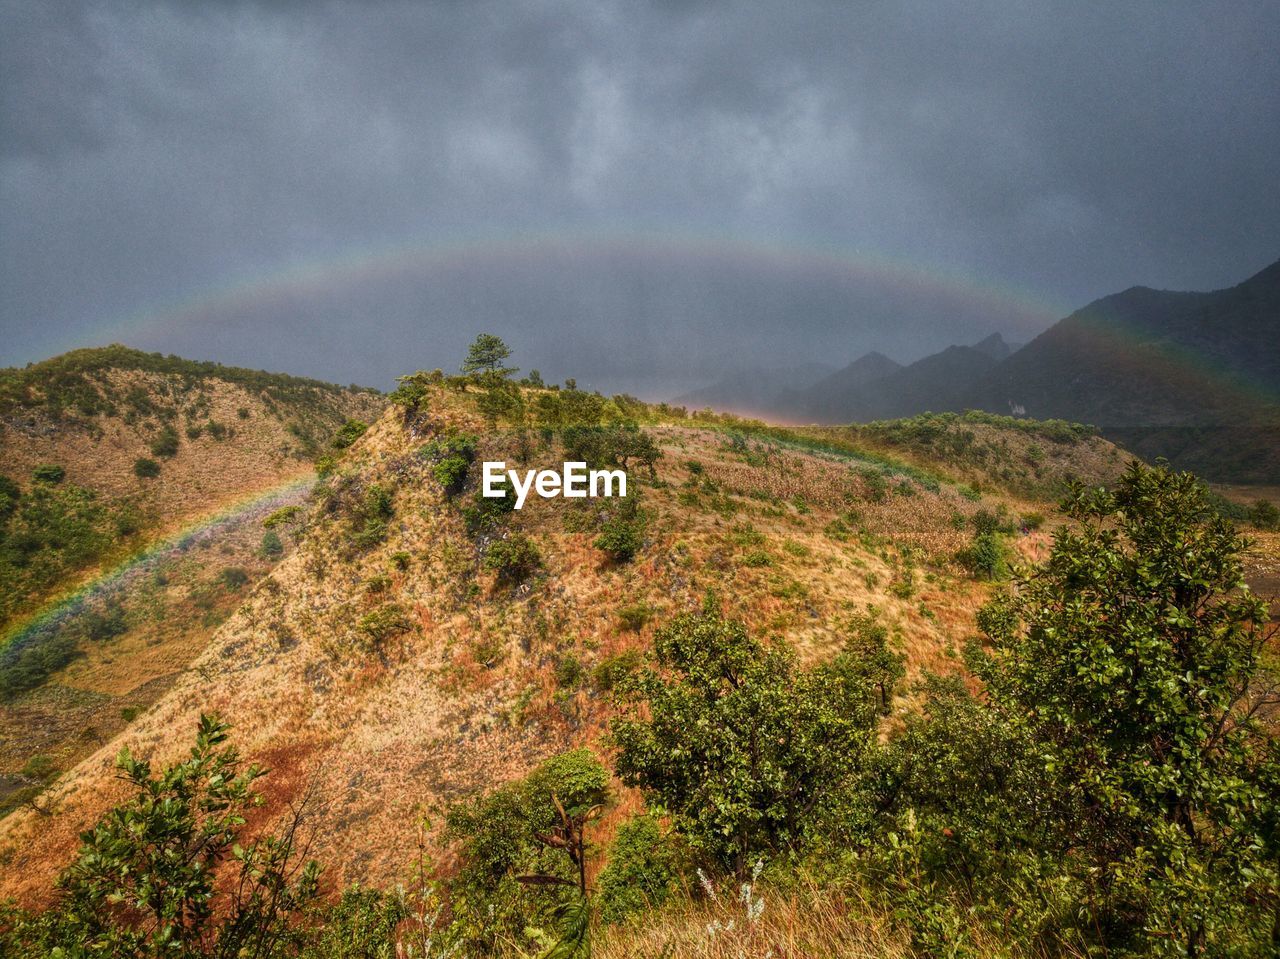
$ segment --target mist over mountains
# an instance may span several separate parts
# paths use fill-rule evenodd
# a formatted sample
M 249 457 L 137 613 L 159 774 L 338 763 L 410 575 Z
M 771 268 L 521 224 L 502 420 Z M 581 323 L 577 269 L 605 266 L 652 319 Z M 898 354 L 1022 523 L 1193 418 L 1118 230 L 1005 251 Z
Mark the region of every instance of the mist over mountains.
M 1146 458 L 1167 457 L 1176 464 L 1211 476 L 1259 481 L 1275 477 L 1280 458 L 1280 260 L 1234 287 L 1210 292 L 1174 292 L 1135 287 L 1098 300 L 1064 318 L 1022 348 L 1013 347 L 997 332 L 975 344 L 950 346 L 905 366 L 878 352 L 865 353 L 841 369 L 797 387 L 793 375 L 760 371 L 748 380 L 728 378 L 711 387 L 676 397 L 684 405 L 716 405 L 794 422 L 843 423 L 907 417 L 925 412 L 976 410 L 1039 419 L 1063 419 L 1092 425 Z

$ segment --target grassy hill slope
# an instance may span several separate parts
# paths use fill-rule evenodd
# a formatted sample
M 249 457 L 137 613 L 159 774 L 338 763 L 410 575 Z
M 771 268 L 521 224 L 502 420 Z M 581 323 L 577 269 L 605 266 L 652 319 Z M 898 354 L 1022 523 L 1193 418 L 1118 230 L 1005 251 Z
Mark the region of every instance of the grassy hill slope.
M 1010 547 L 1027 558 L 1044 555 L 1049 531 L 1038 528 L 1043 503 L 1027 492 L 974 486 L 975 476 L 949 476 L 944 458 L 925 449 L 895 450 L 890 438 L 769 428 L 728 418 L 694 419 L 627 401 L 529 390 L 523 400 L 536 411 L 574 403 L 594 409 L 597 421 L 638 417 L 662 450 L 651 471 L 633 463 L 630 473 L 642 520 L 635 559 L 619 562 L 596 546 L 598 536 L 624 515 L 617 500 L 530 500 L 520 512 L 494 514 L 476 496 L 480 460 L 558 467 L 568 455 L 552 430 L 494 428 L 481 408 L 482 394 L 431 386 L 420 414 L 393 407 L 356 443 L 313 495 L 312 518 L 296 549 L 261 580 L 167 693 L 40 798 L 47 815 L 24 809 L 0 822 L 0 894 L 40 901 L 83 828 L 122 794 L 111 763 L 122 745 L 162 762 L 175 759 L 199 712 L 214 710 L 234 719 L 242 750 L 273 770 L 268 787 L 268 820 L 305 793 L 317 797 L 322 819 L 313 848 L 335 882 L 388 882 L 407 875 L 425 817 L 443 804 L 520 775 L 546 756 L 576 743 L 600 746 L 615 681 L 648 648 L 655 626 L 703 605 L 708 594 L 759 636 L 791 645 L 805 662 L 827 658 L 868 614 L 885 624 L 910 673 L 959 671 L 959 646 L 973 632 L 975 612 L 990 592 L 957 558 L 971 543 L 980 513 L 1012 532 Z M 1060 445 L 1081 454 L 1040 463 L 1045 484 L 1062 482 L 1064 462 L 1080 480 L 1113 479 L 1123 460 L 1101 440 L 1067 436 Z M 1014 450 L 1028 445 L 1026 429 L 979 423 L 985 441 Z M 630 793 L 599 827 L 606 833 L 638 803 Z M 448 859 L 436 833 L 428 829 L 427 850 Z
M 6 519 L 0 553 L 0 636 L 10 622 L 72 583 L 79 573 L 142 547 L 155 531 L 183 524 L 230 501 L 279 484 L 309 470 L 316 454 L 346 419 L 375 417 L 383 402 L 375 392 L 285 376 L 191 361 L 114 346 L 69 353 L 25 368 L 0 371 L 0 471 L 17 500 Z M 54 482 L 39 482 L 38 475 L 57 476 Z M 53 467 L 53 474 L 37 474 L 41 467 Z

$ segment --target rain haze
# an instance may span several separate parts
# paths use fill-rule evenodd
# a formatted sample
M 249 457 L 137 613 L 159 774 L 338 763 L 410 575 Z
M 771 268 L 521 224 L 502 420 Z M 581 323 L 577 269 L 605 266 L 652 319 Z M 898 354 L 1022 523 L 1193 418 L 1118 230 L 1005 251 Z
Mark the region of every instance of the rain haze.
M 1076 307 L 1122 288 L 1214 289 L 1235 284 L 1280 256 L 1280 5 L 1273 3 L 977 3 L 113 3 L 9 1 L 0 5 L 0 365 L 21 365 L 73 348 L 111 343 L 385 388 L 414 368 L 454 367 L 478 331 L 505 337 L 519 366 L 600 389 L 663 398 L 734 369 L 821 361 L 836 366 L 874 348 L 903 361 L 996 332 L 1023 343 Z

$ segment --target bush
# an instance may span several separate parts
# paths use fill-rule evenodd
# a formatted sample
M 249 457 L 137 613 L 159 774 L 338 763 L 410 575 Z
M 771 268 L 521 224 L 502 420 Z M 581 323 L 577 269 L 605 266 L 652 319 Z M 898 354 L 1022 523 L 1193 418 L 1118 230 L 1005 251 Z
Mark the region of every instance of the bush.
M 388 522 L 394 515 L 391 490 L 379 484 L 371 484 L 366 490 L 364 495 L 353 515 L 353 531 L 351 539 L 352 545 L 358 550 L 367 550 L 382 542 L 386 536 L 388 528 Z
M 576 836 L 566 836 L 565 821 L 582 825 L 608 800 L 609 772 L 589 749 L 581 748 L 550 758 L 525 777 L 483 796 L 451 806 L 446 816 L 446 836 L 456 842 L 461 866 L 449 884 L 455 927 L 475 953 L 490 951 L 500 938 L 522 942 L 530 925 L 547 925 L 558 906 L 576 901 L 582 888 L 586 862 L 573 860 L 584 851 L 573 840 L 581 838 L 580 827 Z M 549 877 L 521 883 L 517 877 Z
M 369 428 L 368 424 L 358 420 L 349 419 L 336 432 L 330 444 L 334 449 L 346 449 L 356 442 Z
M 315 907 L 316 928 L 307 938 L 306 944 L 298 955 L 300 959 L 389 959 L 397 955 L 397 927 L 410 917 L 411 912 L 403 895 L 356 887 L 345 889 L 337 904 L 325 904 Z M 434 959 L 429 954 L 418 959 Z
M 630 632 L 640 632 L 653 615 L 653 609 L 645 603 L 638 603 L 619 608 L 617 612 L 618 618 L 623 628 Z
M 596 687 L 603 691 L 612 691 L 640 669 L 643 664 L 643 657 L 638 650 L 628 650 L 600 662 L 593 670 L 592 678 Z
M 397 378 L 398 386 L 391 392 L 388 397 L 391 402 L 404 408 L 406 415 L 414 414 L 421 412 L 429 395 L 429 386 L 434 382 L 438 382 L 438 370 L 436 377 L 421 371 Z
M 153 459 L 147 458 L 138 458 L 134 464 L 134 473 L 139 478 L 155 478 L 159 476 L 161 472 L 160 464 Z
M 634 505 L 628 506 L 624 505 L 603 523 L 599 536 L 594 540 L 593 545 L 607 555 L 615 562 L 622 563 L 631 561 L 643 546 L 647 519 Z M 629 500 L 633 505 L 635 500 Z
M 521 533 L 513 533 L 505 539 L 497 540 L 489 545 L 483 563 L 484 568 L 496 574 L 500 583 L 518 584 L 524 581 L 541 566 L 541 557 L 536 545 L 530 538 Z
M 0 528 L 4 525 L 16 511 L 21 497 L 21 491 L 17 484 L 7 476 L 0 474 Z
M 180 444 L 178 433 L 172 426 L 165 426 L 149 446 L 152 456 L 162 458 L 172 458 L 179 452 Z
M 248 583 L 250 578 L 248 572 L 240 567 L 226 567 L 219 573 L 218 581 L 229 590 L 236 591 L 243 588 Z
M 992 531 L 985 531 L 977 534 L 970 546 L 957 553 L 957 561 L 977 578 L 991 581 L 1003 579 L 1008 573 L 1006 558 L 1007 550 L 1000 533 Z
M 411 631 L 414 625 L 406 609 L 398 603 L 388 603 L 370 612 L 361 618 L 356 627 L 369 640 L 372 646 L 376 648 L 392 637 Z
M 56 672 L 82 654 L 73 636 L 63 633 L 57 633 L 50 637 L 40 639 L 20 647 L 9 646 L 2 651 L 3 657 L 0 661 L 0 699 L 7 700 L 24 691 L 39 686 L 50 675 Z
M 1258 499 L 1248 509 L 1248 519 L 1256 528 L 1266 531 L 1280 531 L 1280 508 L 1266 499 Z
M 235 748 L 227 744 L 229 727 L 212 717 L 202 715 L 191 757 L 153 777 L 151 765 L 122 750 L 116 764 L 135 795 L 84 833 L 77 859 L 59 879 L 62 894 L 47 946 L 66 947 L 78 955 L 206 955 L 204 945 L 216 942 L 221 955 L 275 955 L 289 940 L 297 913 L 317 896 L 318 865 L 297 863 L 293 842 L 301 813 L 278 835 L 267 835 L 251 840 L 241 834 L 247 815 L 260 801 L 252 786 L 264 773 L 255 766 L 244 767 Z
M 672 836 L 664 836 L 657 820 L 650 815 L 641 814 L 622 824 L 609 848 L 607 865 L 597 880 L 597 901 L 601 919 L 606 923 L 616 923 L 633 914 L 651 911 L 661 905 L 678 886 L 684 854 Z
M 43 464 L 35 467 L 33 471 L 33 479 L 38 482 L 54 485 L 61 483 L 65 478 L 66 472 L 62 466 L 49 464 Z
M 418 452 L 419 457 L 431 463 L 432 474 L 441 485 L 447 497 L 457 495 L 464 487 L 469 468 L 475 458 L 477 442 L 476 438 L 469 434 L 457 434 L 450 437 L 436 440 L 424 445 Z
M 89 610 L 83 614 L 78 623 L 78 631 L 87 639 L 94 642 L 104 642 L 128 631 L 123 608 L 115 603 L 109 603 L 103 608 Z
M 276 559 L 283 555 L 284 551 L 284 545 L 279 535 L 274 530 L 268 529 L 263 535 L 259 551 L 260 555 L 268 559 Z
M 742 875 L 757 857 L 804 844 L 824 827 L 857 832 L 865 827 L 866 811 L 856 796 L 855 778 L 865 770 L 873 752 L 881 688 L 895 679 L 884 674 L 883 661 L 852 645 L 830 662 L 801 671 L 788 650 L 767 647 L 749 636 L 742 626 L 709 609 L 701 615 L 681 617 L 655 634 L 654 649 L 660 672 L 648 668 L 623 685 L 633 709 L 613 722 L 613 735 L 619 750 L 616 767 L 624 783 L 643 789 L 654 811 L 668 814 L 696 853 L 712 863 Z
M 509 514 L 514 511 L 516 499 L 514 492 L 508 487 L 503 497 L 484 497 L 478 492 L 472 502 L 462 509 L 462 516 L 468 535 L 476 537 L 496 529 Z
M 470 462 L 462 456 L 456 455 L 451 455 L 434 464 L 432 468 L 432 474 L 442 487 L 446 495 L 454 495 L 462 489 L 465 483 Z

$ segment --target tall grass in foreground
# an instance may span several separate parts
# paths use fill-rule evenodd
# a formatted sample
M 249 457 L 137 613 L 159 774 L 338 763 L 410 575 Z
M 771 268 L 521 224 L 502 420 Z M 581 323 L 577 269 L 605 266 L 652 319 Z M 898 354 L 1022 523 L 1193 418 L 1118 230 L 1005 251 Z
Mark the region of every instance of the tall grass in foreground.
M 906 959 L 913 956 L 906 934 L 896 929 L 893 915 L 868 899 L 855 886 L 837 888 L 802 873 L 789 879 L 784 888 L 761 880 L 715 887 L 702 876 L 702 896 L 677 896 L 665 906 L 619 925 L 601 928 L 592 942 L 591 959 Z M 1041 953 L 995 937 L 975 923 L 945 956 L 1014 959 L 1041 959 Z M 1057 959 L 1073 959 L 1074 954 L 1057 953 Z

